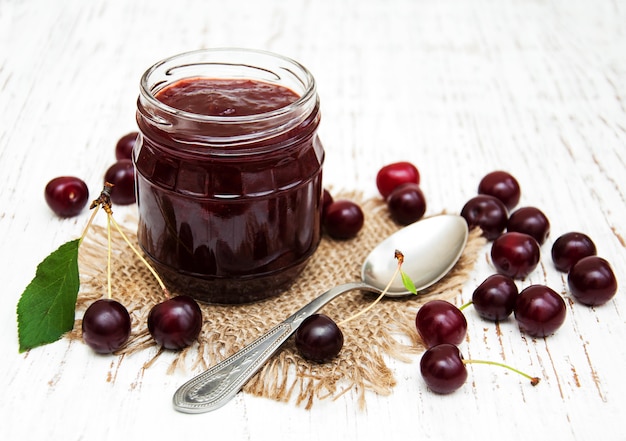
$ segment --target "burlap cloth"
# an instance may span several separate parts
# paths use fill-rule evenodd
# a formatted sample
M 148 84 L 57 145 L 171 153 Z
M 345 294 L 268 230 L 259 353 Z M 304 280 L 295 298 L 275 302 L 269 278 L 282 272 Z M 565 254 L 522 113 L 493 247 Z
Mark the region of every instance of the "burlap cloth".
M 392 370 L 387 366 L 386 358 L 390 357 L 407 362 L 414 361 L 424 349 L 415 328 L 414 319 L 420 305 L 433 298 L 451 299 L 459 294 L 485 241 L 477 231 L 472 231 L 462 258 L 450 273 L 434 286 L 418 295 L 397 299 L 385 298 L 366 313 L 342 325 L 345 346 L 334 360 L 323 364 L 308 362 L 297 353 L 292 337 L 245 386 L 244 392 L 280 401 L 291 401 L 310 409 L 318 399 L 332 399 L 352 390 L 357 394 L 360 407 L 365 407 L 366 390 L 385 395 L 390 394 L 396 384 Z M 278 297 L 252 304 L 228 306 L 201 304 L 204 322 L 202 331 L 196 343 L 176 353 L 167 373 L 183 367 L 191 377 L 240 349 L 311 300 L 332 287 L 347 282 L 359 280 L 362 261 L 379 242 L 400 228 L 390 219 L 384 202 L 378 198 L 361 201 L 358 195 L 348 196 L 360 203 L 365 215 L 365 226 L 356 238 L 346 241 L 336 241 L 325 236 L 310 262 L 294 284 Z M 162 353 L 147 331 L 146 319 L 151 307 L 165 298 L 155 279 L 114 229 L 112 235 L 112 275 L 113 297 L 125 305 L 131 314 L 133 329 L 129 342 L 118 354 L 145 353 L 146 361 L 143 368 L 149 368 Z M 107 235 L 105 227 L 94 226 L 81 246 L 79 257 L 81 284 L 77 306 L 77 320 L 73 331 L 67 337 L 80 340 L 82 313 L 92 301 L 107 295 Z M 356 290 L 340 296 L 320 310 L 338 322 L 354 314 L 371 303 L 376 297 Z M 135 232 L 125 231 L 130 240 L 136 244 Z

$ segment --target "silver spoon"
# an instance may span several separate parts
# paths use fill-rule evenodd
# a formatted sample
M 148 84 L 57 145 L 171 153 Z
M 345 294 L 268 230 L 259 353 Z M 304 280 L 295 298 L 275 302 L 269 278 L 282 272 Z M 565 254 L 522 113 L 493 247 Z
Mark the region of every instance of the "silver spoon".
M 297 329 L 304 319 L 315 313 L 326 304 L 341 294 L 353 290 L 361 290 L 380 294 L 392 278 L 397 267 L 397 262 L 393 255 L 396 249 L 401 251 L 404 255 L 403 271 L 411 277 L 418 291 L 422 290 L 434 284 L 449 272 L 459 259 L 467 242 L 468 228 L 465 219 L 456 215 L 439 215 L 416 222 L 394 233 L 374 248 L 367 257 L 362 268 L 361 282 L 347 283 L 334 287 L 313 300 L 288 318 L 236 353 L 182 385 L 173 396 L 173 405 L 176 410 L 187 413 L 202 413 L 217 409 L 225 404 L 238 393 L 247 382 Z M 398 276 L 385 295 L 392 297 L 404 296 L 409 294 Z

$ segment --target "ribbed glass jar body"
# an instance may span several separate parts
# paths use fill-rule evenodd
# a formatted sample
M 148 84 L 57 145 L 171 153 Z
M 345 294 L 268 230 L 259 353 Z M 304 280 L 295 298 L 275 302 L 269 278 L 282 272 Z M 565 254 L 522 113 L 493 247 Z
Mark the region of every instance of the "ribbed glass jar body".
M 316 133 L 320 120 L 319 102 L 313 77 L 304 67 L 292 60 L 271 53 L 232 49 L 214 49 L 177 55 L 154 65 L 142 76 L 137 116 L 140 134 L 133 155 L 136 168 L 139 218 L 138 237 L 140 245 L 173 290 L 210 303 L 240 303 L 260 300 L 280 293 L 296 278 L 320 242 L 323 148 Z

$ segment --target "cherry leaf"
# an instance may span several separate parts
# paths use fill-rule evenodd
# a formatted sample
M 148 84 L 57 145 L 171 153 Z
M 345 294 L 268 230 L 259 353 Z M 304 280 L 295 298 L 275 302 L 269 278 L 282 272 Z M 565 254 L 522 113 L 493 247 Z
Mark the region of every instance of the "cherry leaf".
M 76 239 L 65 243 L 49 255 L 38 265 L 35 276 L 22 294 L 18 302 L 17 309 L 19 352 L 24 352 L 32 348 L 57 341 L 65 333 L 73 329 L 75 318 L 75 307 L 79 288 L 78 251 L 80 240 Z
M 414 283 L 410 277 L 403 271 L 401 271 L 401 276 L 404 287 L 410 292 L 417 295 L 417 291 Z

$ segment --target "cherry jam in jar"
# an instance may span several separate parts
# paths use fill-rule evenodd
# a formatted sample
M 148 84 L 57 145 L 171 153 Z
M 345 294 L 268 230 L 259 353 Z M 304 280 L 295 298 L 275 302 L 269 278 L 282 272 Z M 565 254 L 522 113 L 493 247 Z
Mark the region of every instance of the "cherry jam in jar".
M 140 134 L 133 154 L 136 171 L 139 218 L 138 234 L 139 244 L 171 289 L 209 303 L 241 303 L 261 300 L 283 292 L 300 273 L 319 244 L 321 233 L 322 170 L 324 151 L 317 134 L 320 119 L 319 100 L 314 79 L 307 69 L 293 60 L 272 53 L 235 49 L 212 49 L 181 54 L 159 62 L 146 71 L 141 80 L 137 116 Z

